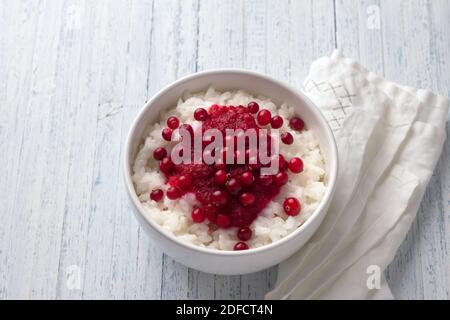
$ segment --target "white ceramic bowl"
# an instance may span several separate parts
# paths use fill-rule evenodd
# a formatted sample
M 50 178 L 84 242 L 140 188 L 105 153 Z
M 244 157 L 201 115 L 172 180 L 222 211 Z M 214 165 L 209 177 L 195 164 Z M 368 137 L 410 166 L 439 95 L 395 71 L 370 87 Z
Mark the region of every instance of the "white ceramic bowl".
M 136 216 L 142 226 L 157 246 L 174 259 L 187 266 L 205 272 L 217 274 L 242 274 L 259 271 L 279 263 L 289 257 L 306 243 L 316 230 L 324 218 L 334 191 L 338 168 L 337 150 L 333 134 L 326 121 L 316 106 L 301 92 L 281 82 L 267 76 L 248 71 L 231 69 L 201 72 L 183 78 L 167 86 L 150 99 L 136 117 L 129 132 L 124 150 L 124 176 L 127 191 L 133 205 Z M 242 89 L 254 95 L 262 94 L 268 97 L 278 104 L 285 103 L 294 107 L 296 112 L 305 122 L 308 128 L 313 130 L 319 141 L 326 163 L 326 190 L 323 198 L 317 209 L 307 221 L 295 231 L 278 241 L 262 247 L 241 251 L 222 251 L 204 248 L 180 241 L 172 234 L 164 230 L 144 214 L 144 210 L 136 194 L 131 177 L 132 173 L 132 167 L 138 147 L 144 140 L 144 131 L 151 124 L 159 120 L 160 113 L 167 109 L 175 106 L 179 97 L 186 91 L 195 92 L 206 90 L 211 84 L 220 91 L 235 89 Z

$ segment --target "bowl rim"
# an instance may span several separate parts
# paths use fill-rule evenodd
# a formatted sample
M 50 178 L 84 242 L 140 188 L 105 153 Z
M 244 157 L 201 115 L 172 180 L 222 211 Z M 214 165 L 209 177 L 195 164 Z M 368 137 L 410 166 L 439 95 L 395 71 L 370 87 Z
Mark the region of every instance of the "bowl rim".
M 338 152 L 335 137 L 328 123 L 319 108 L 300 90 L 288 84 L 264 74 L 248 70 L 236 68 L 219 68 L 193 73 L 180 78 L 164 87 L 154 94 L 144 105 L 135 117 L 128 132 L 125 143 L 123 158 L 123 173 L 127 192 L 129 197 L 135 208 L 148 224 L 168 240 L 183 247 L 207 254 L 221 256 L 246 256 L 253 255 L 279 247 L 296 237 L 309 227 L 318 216 L 321 211 L 325 210 L 327 205 L 331 200 L 335 190 L 339 164 L 338 163 Z M 240 251 L 226 250 L 220 250 L 198 246 L 190 243 L 179 240 L 175 235 L 164 229 L 144 213 L 144 209 L 138 197 L 131 177 L 132 175 L 130 154 L 131 154 L 132 137 L 139 123 L 144 120 L 143 116 L 146 112 L 160 97 L 175 88 L 197 78 L 214 75 L 222 75 L 225 74 L 240 74 L 263 79 L 285 88 L 290 91 L 298 95 L 318 118 L 325 131 L 326 137 L 329 141 L 331 146 L 330 167 L 328 174 L 328 182 L 325 193 L 318 206 L 307 220 L 294 231 L 279 240 L 263 246 Z

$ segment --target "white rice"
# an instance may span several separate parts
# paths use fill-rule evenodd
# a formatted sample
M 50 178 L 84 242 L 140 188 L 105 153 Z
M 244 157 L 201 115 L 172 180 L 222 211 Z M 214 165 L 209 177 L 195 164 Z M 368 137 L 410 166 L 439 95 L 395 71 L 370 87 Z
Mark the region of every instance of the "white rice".
M 160 122 L 151 126 L 147 137 L 138 152 L 133 167 L 133 179 L 137 193 L 147 215 L 163 228 L 183 241 L 191 243 L 198 246 L 221 250 L 232 250 L 235 243 L 239 241 L 236 234 L 238 228 L 218 229 L 212 232 L 207 223 L 193 223 L 190 215 L 196 202 L 194 194 L 188 194 L 177 200 L 169 200 L 166 196 L 159 202 L 151 201 L 148 194 L 154 189 L 160 188 L 165 191 L 167 187 L 164 174 L 159 172 L 158 162 L 153 159 L 153 151 L 158 147 L 165 147 L 169 152 L 175 143 L 162 140 L 161 131 L 166 125 L 167 117 L 174 115 L 178 117 L 181 123 L 189 123 L 195 128 L 197 124 L 193 117 L 194 110 L 200 106 L 206 107 L 215 103 L 222 105 L 246 105 L 251 101 L 256 101 L 261 107 L 269 110 L 274 114 L 279 114 L 285 119 L 283 127 L 279 129 L 291 132 L 295 142 L 291 145 L 280 143 L 280 152 L 288 160 L 293 157 L 300 157 L 304 163 L 304 171 L 300 174 L 289 173 L 289 182 L 281 188 L 281 192 L 260 214 L 251 225 L 253 236 L 247 243 L 252 248 L 260 247 L 279 240 L 294 231 L 308 219 L 316 209 L 322 198 L 325 190 L 325 166 L 319 145 L 313 133 L 307 129 L 299 133 L 288 128 L 288 121 L 294 114 L 293 108 L 284 104 L 278 107 L 270 99 L 261 96 L 255 97 L 241 90 L 221 93 L 210 87 L 206 92 L 188 95 L 179 100 L 177 105 L 162 117 Z M 299 199 L 302 208 L 300 214 L 294 217 L 285 214 L 282 205 L 285 198 L 293 196 Z

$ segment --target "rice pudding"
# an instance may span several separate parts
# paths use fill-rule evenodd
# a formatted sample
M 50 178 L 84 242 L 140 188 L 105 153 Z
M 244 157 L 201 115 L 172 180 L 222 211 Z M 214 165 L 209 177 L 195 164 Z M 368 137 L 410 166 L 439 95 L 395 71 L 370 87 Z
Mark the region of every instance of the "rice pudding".
M 259 247 L 277 241 L 295 230 L 307 220 L 315 210 L 322 199 L 325 189 L 325 165 L 317 139 L 300 118 L 296 117 L 292 107 L 284 104 L 278 106 L 266 97 L 254 96 L 240 90 L 220 92 L 211 87 L 205 92 L 186 95 L 156 123 L 149 127 L 144 143 L 140 146 L 132 169 L 135 188 L 146 214 L 164 229 L 182 240 L 199 246 L 220 250 L 242 250 Z M 214 154 L 215 163 L 173 163 L 174 149 L 180 144 L 179 132 L 204 133 L 209 129 L 216 129 L 222 132 L 228 129 L 254 130 L 258 133 L 264 130 L 268 132 L 267 146 L 278 141 L 279 152 L 271 157 L 271 161 L 276 160 L 278 171 L 271 174 L 261 174 L 267 165 L 254 161 L 247 145 L 241 155 L 237 156 L 238 151 L 227 149 L 228 139 L 224 137 L 224 148 L 220 150 L 220 155 Z M 230 152 L 234 158 L 244 158 L 243 162 L 230 164 L 225 160 Z M 204 159 L 209 144 L 203 136 L 200 148 Z

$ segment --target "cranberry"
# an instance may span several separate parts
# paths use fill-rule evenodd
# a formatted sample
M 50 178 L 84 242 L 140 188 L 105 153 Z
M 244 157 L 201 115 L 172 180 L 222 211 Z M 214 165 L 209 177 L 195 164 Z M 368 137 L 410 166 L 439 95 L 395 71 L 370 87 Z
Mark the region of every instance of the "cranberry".
M 168 118 L 166 123 L 169 128 L 172 129 L 177 129 L 179 126 L 179 121 L 177 117 L 176 116 L 172 116 Z
M 241 194 L 240 198 L 239 198 L 242 205 L 247 206 L 248 206 L 254 203 L 255 201 L 255 196 L 251 193 L 244 193 L 242 194 Z
M 173 200 L 177 199 L 181 197 L 181 193 L 179 189 L 177 187 L 171 186 L 167 189 L 166 193 L 167 197 L 172 200 Z
M 157 189 L 153 190 L 150 194 L 150 199 L 157 202 L 161 200 L 162 199 L 164 194 L 162 190 L 160 189 Z
M 294 139 L 293 138 L 292 134 L 288 132 L 285 132 L 281 134 L 281 141 L 285 144 L 290 145 L 292 144 Z
M 259 104 L 256 102 L 253 101 L 248 104 L 248 109 L 250 113 L 255 114 L 259 111 Z
M 154 159 L 159 161 L 163 159 L 163 158 L 167 156 L 167 152 L 165 148 L 161 147 L 159 147 L 154 150 L 153 155 Z
M 287 183 L 288 181 L 288 174 L 285 172 L 280 172 L 276 174 L 274 178 L 274 182 L 277 186 L 281 186 Z
M 214 176 L 214 180 L 217 184 L 224 185 L 227 179 L 227 174 L 225 170 L 217 170 Z
M 163 173 L 167 174 L 171 173 L 174 168 L 174 165 L 170 157 L 165 157 L 161 160 L 160 165 L 160 169 Z
M 238 193 L 241 189 L 242 188 L 240 182 L 236 179 L 235 178 L 231 178 L 225 183 L 225 187 L 228 193 L 233 194 L 233 195 Z
M 194 112 L 194 119 L 198 121 L 203 121 L 207 119 L 208 115 L 207 111 L 203 108 L 197 108 Z
M 194 209 L 191 215 L 194 222 L 199 223 L 203 222 L 205 219 L 206 218 L 205 213 L 201 208 L 198 208 Z
M 167 141 L 171 141 L 172 135 L 172 131 L 173 133 L 172 129 L 168 128 L 164 128 L 162 131 L 162 135 L 163 139 Z
M 287 215 L 294 216 L 298 215 L 301 209 L 301 207 L 300 203 L 297 199 L 293 197 L 289 197 L 288 199 L 287 197 L 283 203 L 284 212 L 285 211 Z
M 281 116 L 277 115 L 276 115 L 272 117 L 270 121 L 272 129 L 278 129 L 282 127 L 283 123 L 283 118 Z
M 237 251 L 245 250 L 249 249 L 248 245 L 244 242 L 237 242 L 234 247 L 234 250 Z
M 250 239 L 252 235 L 252 230 L 248 227 L 243 227 L 239 229 L 237 235 L 239 240 L 244 241 L 246 241 Z
M 271 113 L 270 111 L 266 109 L 262 109 L 262 110 L 258 112 L 257 116 L 257 120 L 259 125 L 264 126 L 270 123 L 271 117 Z
M 221 228 L 227 228 L 231 223 L 231 219 L 228 215 L 222 214 L 218 214 L 216 220 L 216 224 Z
M 265 186 L 270 186 L 272 184 L 273 180 L 273 176 L 269 175 L 262 175 L 258 177 L 258 181 L 260 185 Z
M 291 128 L 297 131 L 301 131 L 304 127 L 304 122 L 301 118 L 297 117 L 292 117 L 294 118 L 290 119 L 289 124 Z
M 299 173 L 303 171 L 303 161 L 299 158 L 297 157 L 293 157 L 289 162 L 289 170 L 294 173 Z
M 216 216 L 217 209 L 212 204 L 208 204 L 202 208 L 206 216 L 210 222 L 214 223 L 216 222 L 217 214 Z
M 252 173 L 250 172 L 246 172 L 242 173 L 239 179 L 242 185 L 247 186 L 251 185 L 254 181 L 255 179 Z
M 281 154 L 277 155 L 275 155 L 272 157 L 272 161 L 278 161 L 278 167 L 280 172 L 286 171 L 288 168 L 288 164 L 283 155 Z
M 191 187 L 192 181 L 190 177 L 186 175 L 182 175 L 178 178 L 177 185 L 181 190 L 187 190 Z
M 217 206 L 223 206 L 228 202 L 229 198 L 227 194 L 227 193 L 222 190 L 217 190 L 212 193 L 211 198 L 212 202 Z

